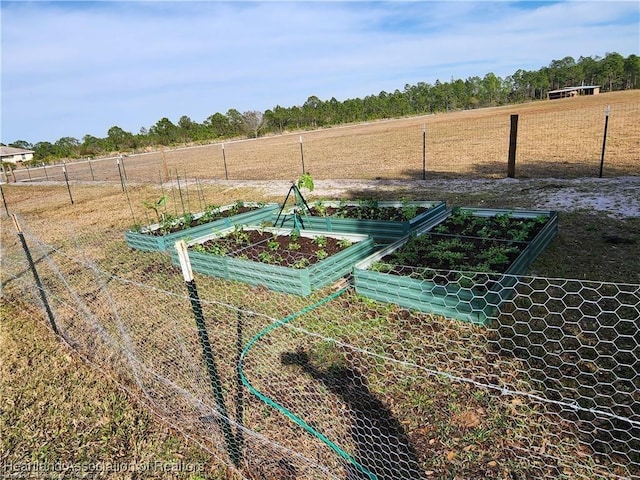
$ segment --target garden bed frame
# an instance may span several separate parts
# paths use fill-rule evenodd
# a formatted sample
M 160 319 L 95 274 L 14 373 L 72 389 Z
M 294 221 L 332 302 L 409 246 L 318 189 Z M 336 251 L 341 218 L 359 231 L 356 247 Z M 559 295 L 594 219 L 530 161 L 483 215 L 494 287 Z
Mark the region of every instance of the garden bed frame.
M 308 214 L 303 206 L 295 207 L 301 209 L 299 219 L 302 228 L 311 230 L 368 235 L 372 237 L 377 244 L 389 244 L 396 241 L 412 232 L 417 230 L 430 220 L 446 212 L 446 206 L 445 202 L 421 201 L 402 202 L 394 201 L 378 201 L 377 208 L 393 208 L 414 207 L 430 209 L 406 221 L 373 220 L 367 219 L 345 218 L 333 216 L 317 216 Z M 321 205 L 329 207 L 354 206 L 364 206 L 360 202 L 322 201 L 312 203 L 310 207 Z M 279 226 L 295 226 L 295 211 L 290 210 L 285 215 Z
M 188 253 L 192 270 L 199 273 L 224 279 L 237 281 L 257 286 L 261 285 L 271 290 L 303 296 L 309 295 L 314 291 L 326 286 L 351 273 L 354 264 L 372 253 L 374 248 L 374 240 L 365 235 L 351 234 L 341 234 L 332 232 L 301 230 L 299 235 L 311 238 L 323 236 L 349 240 L 353 244 L 339 252 L 305 268 L 297 268 L 274 265 L 248 260 L 199 252 L 189 249 Z M 235 228 L 231 227 L 187 242 L 187 248 L 234 232 Z M 289 235 L 294 229 L 276 228 L 265 228 L 262 230 L 281 235 Z M 173 264 L 179 265 L 178 253 L 174 247 L 171 252 Z M 258 229 L 258 227 L 246 226 L 242 229 Z
M 518 275 L 524 274 L 535 259 L 549 244 L 557 234 L 557 212 L 551 211 L 461 208 L 475 216 L 491 217 L 500 214 L 510 214 L 515 218 L 535 218 L 542 215 L 549 218 L 539 233 L 531 240 L 527 242 L 525 248 L 504 273 L 490 273 L 458 272 L 472 286 L 463 286 L 460 281 L 437 282 L 370 270 L 371 265 L 400 248 L 408 241 L 409 237 L 405 237 L 366 258 L 354 266 L 354 279 L 356 291 L 359 295 L 379 301 L 398 304 L 403 307 L 427 313 L 437 314 L 456 319 L 475 323 L 484 324 L 493 316 L 503 303 L 513 297 Z M 433 218 L 418 231 L 417 235 L 428 234 L 439 224 L 446 220 L 452 214 L 451 210 L 444 214 Z M 481 275 L 490 287 L 483 291 L 477 288 L 479 285 L 473 283 L 477 275 Z M 434 270 L 434 275 L 444 278 L 439 271 Z
M 214 231 L 234 226 L 251 224 L 256 225 L 271 219 L 272 212 L 281 207 L 278 203 L 269 203 L 265 204 L 254 202 L 243 202 L 244 207 L 257 207 L 254 210 L 218 219 L 211 222 L 160 236 L 151 235 L 149 232 L 156 230 L 161 226 L 157 223 L 143 227 L 140 232 L 130 230 L 125 233 L 125 240 L 128 246 L 134 249 L 153 252 L 173 250 L 175 242 L 183 239 L 196 238 Z M 237 203 L 220 207 L 219 211 L 223 212 L 237 207 Z M 195 219 L 201 217 L 204 212 L 194 214 Z

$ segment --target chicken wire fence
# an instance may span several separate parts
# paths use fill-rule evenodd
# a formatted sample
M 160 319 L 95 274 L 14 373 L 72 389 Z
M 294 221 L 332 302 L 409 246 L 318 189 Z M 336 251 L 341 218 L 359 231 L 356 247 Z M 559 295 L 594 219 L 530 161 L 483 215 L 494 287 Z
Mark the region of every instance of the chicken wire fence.
M 121 237 L 71 231 L 55 240 L 45 239 L 45 232 L 30 230 L 27 220 L 17 217 L 41 284 L 36 283 L 18 236 L 3 228 L 2 293 L 6 302 L 46 303 L 61 337 L 88 360 L 101 366 L 156 413 L 247 479 L 305 479 L 550 478 L 638 478 L 640 474 L 640 350 L 637 333 L 640 314 L 640 285 L 520 276 L 510 277 L 514 293 L 489 315 L 485 324 L 461 321 L 369 299 L 357 293 L 349 280 L 322 288 L 307 296 L 280 293 L 258 286 L 199 274 L 190 285 L 168 254 L 130 250 Z M 497 280 L 492 274 L 463 274 L 474 290 L 491 289 Z M 465 296 L 453 290 L 447 302 L 455 308 L 464 309 Z

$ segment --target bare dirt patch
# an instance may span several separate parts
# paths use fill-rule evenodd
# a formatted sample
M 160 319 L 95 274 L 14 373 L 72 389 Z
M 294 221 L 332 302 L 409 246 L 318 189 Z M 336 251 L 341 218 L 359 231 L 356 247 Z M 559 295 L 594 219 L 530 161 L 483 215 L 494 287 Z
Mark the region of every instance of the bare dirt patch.
M 492 193 L 502 198 L 505 208 L 530 208 L 562 211 L 590 210 L 601 213 L 611 218 L 640 217 L 640 177 L 629 176 L 612 178 L 542 179 L 458 179 L 408 180 L 315 180 L 315 190 L 304 195 L 310 200 L 321 199 L 360 199 L 385 197 L 390 194 L 398 194 L 408 199 L 439 200 L 441 195 Z M 209 183 L 225 187 L 229 192 L 238 187 L 258 189 L 265 197 L 283 199 L 292 182 L 278 180 L 246 181 L 213 181 Z

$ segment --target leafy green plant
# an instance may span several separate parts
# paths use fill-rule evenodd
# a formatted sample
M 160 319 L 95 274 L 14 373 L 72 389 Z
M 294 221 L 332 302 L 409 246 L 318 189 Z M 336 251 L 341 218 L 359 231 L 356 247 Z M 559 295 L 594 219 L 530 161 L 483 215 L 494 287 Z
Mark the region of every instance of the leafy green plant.
M 214 205 L 208 205 L 205 209 L 204 214 L 199 218 L 200 222 L 204 223 L 212 221 L 220 217 L 220 206 Z
M 274 235 L 274 237 L 268 241 L 267 245 L 270 250 L 275 251 L 279 249 L 280 245 L 280 244 L 277 239 L 277 235 Z
M 217 243 L 212 243 L 205 248 L 202 249 L 206 252 L 213 255 L 224 256 L 228 253 L 228 249 L 223 245 L 221 245 Z M 202 251 L 198 249 L 198 247 L 202 247 L 201 245 L 197 245 L 193 247 L 198 251 Z
M 302 258 L 298 260 L 291 266 L 295 269 L 303 269 L 309 266 L 310 265 L 310 261 L 306 258 Z
M 157 221 L 160 224 L 164 222 L 164 218 L 165 214 L 160 212 L 160 208 L 164 208 L 168 200 L 168 196 L 164 194 L 161 198 L 154 202 L 147 201 L 143 201 L 144 206 L 149 209 L 154 211 L 156 215 Z
M 392 272 L 395 268 L 395 266 L 389 263 L 381 261 L 375 261 L 377 262 L 373 262 L 369 268 L 372 271 L 383 273 L 387 273 Z
M 300 190 L 300 188 L 304 188 L 310 191 L 311 193 L 314 189 L 314 183 L 312 175 L 309 173 L 303 173 L 297 182 L 297 186 Z
M 235 225 L 233 232 L 230 235 L 236 242 L 241 244 L 250 242 L 250 238 L 248 233 L 244 231 L 243 227 L 240 225 Z
M 291 241 L 288 245 L 287 247 L 289 250 L 296 251 L 300 249 L 301 247 L 299 243 L 295 241 Z
M 410 220 L 417 216 L 418 209 L 418 205 L 410 205 L 408 201 L 403 201 L 401 211 L 402 211 L 402 215 L 405 220 Z
M 265 251 L 264 252 L 260 252 L 258 255 L 259 260 L 264 263 L 270 264 L 275 262 L 275 258 L 273 254 L 269 252 Z
M 324 249 L 320 249 L 316 251 L 316 255 L 319 260 L 320 260 L 324 259 L 328 257 L 328 253 Z
M 347 238 L 343 238 L 338 241 L 338 246 L 341 248 L 347 248 L 352 245 L 352 241 Z
M 316 236 L 313 241 L 316 245 L 320 247 L 325 247 L 328 245 L 328 241 L 327 237 L 323 236 Z
M 290 232 L 289 236 L 291 240 L 291 241 L 296 242 L 299 240 L 301 235 L 299 230 L 298 230 L 295 229 Z

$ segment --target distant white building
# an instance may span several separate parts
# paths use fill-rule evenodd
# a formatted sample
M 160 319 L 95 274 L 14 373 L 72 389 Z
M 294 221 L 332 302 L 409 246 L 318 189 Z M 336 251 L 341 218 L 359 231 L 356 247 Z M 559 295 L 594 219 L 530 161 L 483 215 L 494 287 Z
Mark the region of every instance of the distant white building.
M 0 146 L 0 158 L 1 162 L 5 163 L 11 163 L 16 164 L 20 162 L 24 162 L 29 161 L 33 159 L 34 151 L 18 148 L 4 146 Z

